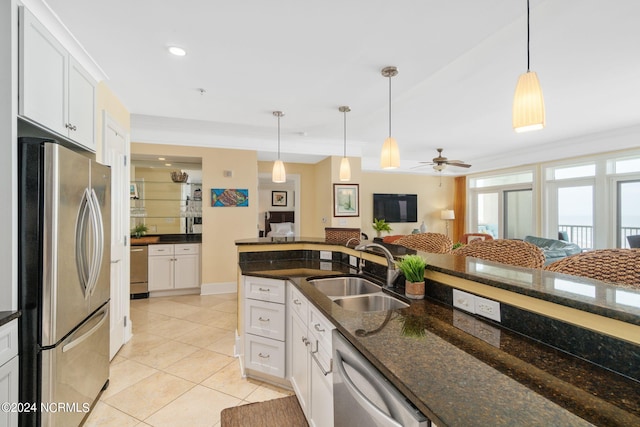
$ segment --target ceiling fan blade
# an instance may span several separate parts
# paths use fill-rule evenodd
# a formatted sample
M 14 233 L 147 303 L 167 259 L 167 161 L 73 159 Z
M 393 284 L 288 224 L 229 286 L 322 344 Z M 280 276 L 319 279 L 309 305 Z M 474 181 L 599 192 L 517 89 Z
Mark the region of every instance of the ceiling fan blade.
M 460 161 L 451 161 L 447 162 L 447 164 L 452 166 L 468 168 L 472 166 L 469 164 L 464 163 Z

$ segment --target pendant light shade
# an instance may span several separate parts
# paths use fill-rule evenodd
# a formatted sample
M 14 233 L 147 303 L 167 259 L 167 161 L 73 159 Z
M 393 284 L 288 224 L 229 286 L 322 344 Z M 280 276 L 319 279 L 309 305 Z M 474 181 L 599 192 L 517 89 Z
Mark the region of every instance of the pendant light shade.
M 275 183 L 282 183 L 286 182 L 286 173 L 283 161 L 279 159 L 274 162 L 272 174 L 272 181 Z
M 382 169 L 394 169 L 399 167 L 400 159 L 399 151 L 397 143 L 395 139 L 389 136 L 384 142 L 381 153 L 381 161 L 380 165 Z
M 278 118 L 278 146 L 277 151 L 278 157 L 274 164 L 272 174 L 272 182 L 277 183 L 282 183 L 286 182 L 286 173 L 285 169 L 284 164 L 280 158 L 280 118 L 285 115 L 280 111 L 274 111 L 272 114 Z
M 382 169 L 394 169 L 399 167 L 400 163 L 400 156 L 398 146 L 396 140 L 391 135 L 391 77 L 398 75 L 398 69 L 393 66 L 382 68 L 381 74 L 389 79 L 389 134 L 382 147 L 380 165 Z
M 530 71 L 530 57 L 529 46 L 530 42 L 529 19 L 529 0 L 527 0 L 527 72 L 521 75 L 518 80 L 513 102 L 512 121 L 514 130 L 518 133 L 541 129 L 545 127 L 545 112 L 544 101 L 541 87 L 536 73 Z
M 343 113 L 344 117 L 344 136 L 343 153 L 343 157 L 341 161 L 339 173 L 339 180 L 343 182 L 350 181 L 351 179 L 351 172 L 350 163 L 346 155 L 346 113 L 352 110 L 347 106 L 339 106 L 339 111 Z
M 513 110 L 513 127 L 515 131 L 520 133 L 544 128 L 545 124 L 545 112 L 544 101 L 541 87 L 536 72 L 526 72 L 519 77 L 514 97 Z

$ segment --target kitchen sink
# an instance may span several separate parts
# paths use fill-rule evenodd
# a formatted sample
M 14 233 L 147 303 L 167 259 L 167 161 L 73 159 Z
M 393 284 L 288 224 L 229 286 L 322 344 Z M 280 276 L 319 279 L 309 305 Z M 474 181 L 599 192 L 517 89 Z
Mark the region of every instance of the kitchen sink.
M 339 298 L 332 301 L 346 310 L 360 312 L 385 311 L 409 307 L 409 304 L 403 302 L 393 297 L 382 294 L 375 294 L 371 295 L 363 295 L 346 298 Z
M 362 295 L 375 293 L 381 291 L 381 287 L 378 285 L 362 277 L 350 276 L 346 276 L 342 277 L 336 277 L 313 279 L 308 281 L 311 285 L 315 287 L 321 292 L 328 296 L 341 296 Z

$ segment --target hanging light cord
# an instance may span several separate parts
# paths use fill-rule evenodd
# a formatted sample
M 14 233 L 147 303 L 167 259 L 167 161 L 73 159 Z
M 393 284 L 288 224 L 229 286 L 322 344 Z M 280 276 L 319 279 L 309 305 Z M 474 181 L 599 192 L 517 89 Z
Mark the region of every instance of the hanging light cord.
M 344 112 L 343 111 L 344 119 L 344 146 L 343 157 L 346 157 L 346 112 L 347 114 L 346 108 Z
M 389 137 L 390 139 L 392 134 L 391 131 L 391 75 L 388 76 L 389 82 Z
M 527 72 L 530 72 L 530 33 L 529 14 L 530 16 L 529 7 L 529 0 L 527 0 Z
M 278 160 L 280 160 L 280 115 L 277 116 L 278 124 Z

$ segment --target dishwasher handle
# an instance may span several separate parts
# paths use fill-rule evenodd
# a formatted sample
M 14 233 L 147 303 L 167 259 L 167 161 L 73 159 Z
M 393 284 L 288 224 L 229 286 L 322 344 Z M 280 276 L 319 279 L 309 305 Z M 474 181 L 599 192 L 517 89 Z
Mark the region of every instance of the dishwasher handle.
M 351 380 L 344 367 L 344 360 L 339 350 L 335 349 L 334 355 L 336 359 L 334 362 L 334 367 L 342 378 L 346 388 L 356 401 L 367 410 L 368 413 L 382 423 L 393 427 L 402 427 L 402 425 L 388 415 L 379 408 L 364 395 Z

